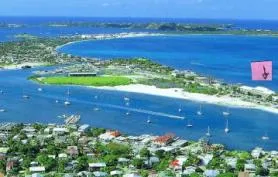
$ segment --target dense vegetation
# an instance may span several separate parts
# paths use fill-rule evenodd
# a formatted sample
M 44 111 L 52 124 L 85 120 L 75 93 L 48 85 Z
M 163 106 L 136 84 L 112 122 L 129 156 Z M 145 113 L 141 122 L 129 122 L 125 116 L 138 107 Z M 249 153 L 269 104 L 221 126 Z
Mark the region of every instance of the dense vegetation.
M 66 85 L 77 85 L 96 86 L 112 86 L 127 85 L 132 83 L 131 79 L 130 79 L 126 77 L 111 76 L 103 77 L 72 77 L 60 76 L 56 76 L 54 77 L 49 77 L 41 78 L 41 80 L 40 81 L 47 84 Z

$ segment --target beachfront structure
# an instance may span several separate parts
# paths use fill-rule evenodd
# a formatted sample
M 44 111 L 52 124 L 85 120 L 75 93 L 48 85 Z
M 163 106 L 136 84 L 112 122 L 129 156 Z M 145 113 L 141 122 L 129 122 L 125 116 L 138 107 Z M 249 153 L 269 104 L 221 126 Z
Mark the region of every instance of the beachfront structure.
M 265 98 L 271 95 L 275 94 L 275 92 L 271 90 L 264 87 L 252 87 L 246 86 L 242 86 L 238 89 L 240 89 L 240 91 L 246 94 L 248 94 L 257 95 L 262 97 Z
M 153 140 L 154 144 L 161 146 L 165 146 L 172 142 L 173 142 L 174 135 L 168 134 L 169 135 L 160 136 L 156 138 Z

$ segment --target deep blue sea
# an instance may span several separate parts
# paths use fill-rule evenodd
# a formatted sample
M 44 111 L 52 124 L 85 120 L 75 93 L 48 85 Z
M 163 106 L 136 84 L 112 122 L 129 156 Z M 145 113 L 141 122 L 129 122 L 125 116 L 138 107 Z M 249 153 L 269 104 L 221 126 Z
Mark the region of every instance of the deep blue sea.
M 28 70 L 0 71 L 0 89 L 5 92 L 0 98 L 0 108 L 5 108 L 7 112 L 0 113 L 0 122 L 18 122 L 31 123 L 35 122 L 48 123 L 63 123 L 63 120 L 56 116 L 64 114 L 81 114 L 81 123 L 87 123 L 93 126 L 116 129 L 129 134 L 137 135 L 145 133 L 159 135 L 172 132 L 180 137 L 191 140 L 197 140 L 205 135 L 208 126 L 210 126 L 212 135 L 211 141 L 225 144 L 228 148 L 249 150 L 257 146 L 270 150 L 277 150 L 278 140 L 277 115 L 257 110 L 247 109 L 230 108 L 229 124 L 231 131 L 228 135 L 224 133 L 226 119 L 222 115 L 222 111 L 226 110 L 226 107 L 207 104 L 202 104 L 204 115 L 200 117 L 195 114 L 201 103 L 177 99 L 124 92 L 105 91 L 81 87 L 42 86 L 25 79 L 36 69 Z M 278 38 L 230 36 L 195 35 L 182 36 L 151 37 L 82 42 L 67 46 L 61 49 L 62 51 L 84 56 L 96 56 L 104 58 L 123 57 L 148 57 L 155 61 L 172 66 L 179 69 L 191 69 L 205 75 L 212 75 L 227 82 L 237 83 L 238 82 L 250 85 L 261 85 L 261 83 L 254 83 L 250 81 L 250 60 L 269 59 L 273 60 L 275 69 L 277 69 L 277 55 Z M 127 31 L 127 29 L 77 28 L 49 27 L 37 26 L 37 24 L 59 21 L 74 20 L 80 21 L 84 20 L 131 21 L 143 22 L 150 19 L 134 19 L 68 18 L 34 18 L 0 17 L 0 22 L 33 24 L 33 27 L 13 28 L 0 28 L 0 41 L 14 40 L 13 35 L 25 33 L 43 36 L 52 36 L 88 33 L 113 33 Z M 235 21 L 227 20 L 227 24 L 230 23 L 247 28 L 278 29 L 277 23 L 273 21 Z M 66 97 L 66 91 L 70 87 L 72 105 L 65 107 L 63 103 Z M 199 20 L 187 19 L 188 22 L 202 23 L 207 22 L 216 23 L 224 20 Z M 273 83 L 263 83 L 268 87 L 277 90 L 277 76 L 275 74 Z M 125 96 L 131 97 L 130 106 L 125 106 L 124 101 Z M 185 120 L 172 119 L 170 115 L 185 116 Z M 260 139 L 267 132 L 271 139 L 265 142 Z M 194 124 L 192 128 L 186 128 L 188 119 Z M 31 95 L 29 100 L 22 99 L 23 94 Z M 146 124 L 149 115 L 153 124 Z M 161 21 L 182 19 L 151 19 Z M 128 110 L 132 112 L 129 117 L 125 114 Z M 101 111 L 94 111 L 94 107 L 99 107 Z M 36 91 L 40 87 L 44 88 L 42 92 Z M 179 113 L 177 109 L 181 106 L 183 111 Z M 94 95 L 98 95 L 98 99 L 94 99 Z M 55 100 L 60 100 L 60 103 L 55 103 Z

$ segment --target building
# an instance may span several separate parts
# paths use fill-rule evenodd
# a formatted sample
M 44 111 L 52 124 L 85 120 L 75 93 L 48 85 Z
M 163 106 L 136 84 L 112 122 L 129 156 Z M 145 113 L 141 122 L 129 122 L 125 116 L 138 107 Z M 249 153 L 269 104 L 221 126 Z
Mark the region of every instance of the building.
M 45 171 L 45 167 L 43 166 L 40 166 L 36 167 L 30 167 L 29 170 L 31 173 L 44 173 Z
M 203 174 L 205 177 L 216 177 L 220 174 L 218 170 L 205 170 Z
M 89 163 L 89 171 L 98 171 L 102 168 L 106 167 L 106 163 L 105 163 L 99 162 L 101 163 Z
M 244 167 L 244 172 L 251 173 L 255 173 L 256 172 L 256 168 L 255 164 L 245 164 Z
M 264 87 L 252 87 L 246 86 L 242 86 L 238 88 L 240 89 L 240 91 L 246 94 L 250 94 L 260 96 L 264 98 L 265 98 L 271 95 L 275 94 L 275 92 L 271 90 Z
M 67 152 L 70 156 L 74 157 L 78 156 L 79 152 L 78 151 L 78 147 L 76 146 L 68 146 L 67 148 Z
M 169 134 L 169 135 L 160 136 L 156 138 L 153 140 L 154 144 L 161 146 L 165 146 L 172 142 L 173 142 L 174 135 Z

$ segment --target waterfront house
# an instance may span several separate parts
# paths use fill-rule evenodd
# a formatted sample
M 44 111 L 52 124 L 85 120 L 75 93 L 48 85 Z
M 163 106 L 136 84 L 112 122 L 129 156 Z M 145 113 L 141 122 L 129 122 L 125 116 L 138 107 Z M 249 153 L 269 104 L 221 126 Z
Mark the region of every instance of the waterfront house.
M 172 142 L 173 142 L 174 135 L 170 134 L 166 134 L 168 135 L 160 136 L 158 137 L 153 140 L 153 143 L 159 146 L 165 146 Z
M 263 153 L 263 149 L 261 148 L 254 148 L 256 149 L 252 150 L 251 154 L 253 158 L 254 158 L 258 159 Z

